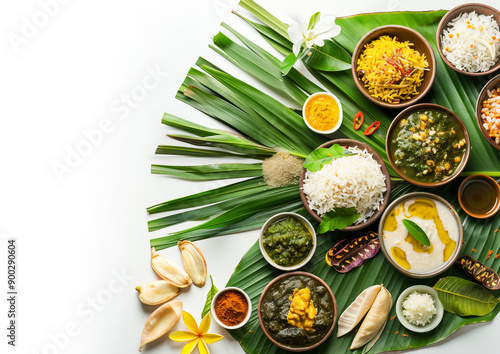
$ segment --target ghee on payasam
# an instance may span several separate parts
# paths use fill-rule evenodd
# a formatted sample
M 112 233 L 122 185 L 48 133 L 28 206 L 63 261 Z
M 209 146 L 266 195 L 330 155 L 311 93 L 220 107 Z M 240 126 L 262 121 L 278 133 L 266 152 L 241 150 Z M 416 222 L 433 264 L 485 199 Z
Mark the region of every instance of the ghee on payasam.
M 426 273 L 439 268 L 448 261 L 456 248 L 459 235 L 459 229 L 455 217 L 445 204 L 437 200 L 421 197 L 406 200 L 398 204 L 388 213 L 383 226 L 383 241 L 388 254 L 400 266 L 410 272 L 420 274 Z M 429 238 L 430 246 L 426 246 L 417 241 L 408 231 L 402 223 L 403 219 L 411 220 L 420 226 Z

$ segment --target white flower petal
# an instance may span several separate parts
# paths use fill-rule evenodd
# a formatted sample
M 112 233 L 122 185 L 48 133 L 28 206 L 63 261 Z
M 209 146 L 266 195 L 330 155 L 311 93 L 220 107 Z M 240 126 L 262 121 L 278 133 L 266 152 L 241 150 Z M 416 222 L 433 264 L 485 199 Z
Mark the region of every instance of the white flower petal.
M 297 43 L 301 40 L 303 39 L 303 33 L 297 23 L 293 23 L 291 24 L 290 24 L 287 30 L 287 32 L 289 36 L 292 43 Z
M 293 52 L 296 57 L 298 57 L 299 53 L 303 43 L 305 42 L 305 39 L 302 38 L 298 43 L 294 43 L 293 48 Z
M 329 31 L 335 24 L 335 16 L 331 15 L 324 15 L 326 16 L 322 16 L 314 28 L 314 30 L 316 34 L 320 34 Z
M 317 36 L 323 39 L 330 39 L 340 34 L 341 31 L 341 27 L 337 25 L 333 25 L 335 26 L 329 31 L 319 35 Z
M 311 41 L 312 43 L 311 48 L 313 44 L 314 45 L 318 45 L 316 46 L 320 47 L 324 46 L 324 40 L 320 38 L 316 38 Z
M 293 20 L 292 24 L 295 23 L 297 24 L 301 32 L 304 33 L 307 31 L 307 23 L 302 16 L 299 15 L 295 13 L 288 16 Z

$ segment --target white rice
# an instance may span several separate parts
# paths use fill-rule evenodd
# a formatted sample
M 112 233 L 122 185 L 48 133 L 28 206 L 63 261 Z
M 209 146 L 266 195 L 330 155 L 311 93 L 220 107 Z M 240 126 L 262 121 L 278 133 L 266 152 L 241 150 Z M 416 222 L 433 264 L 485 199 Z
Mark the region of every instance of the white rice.
M 362 150 L 356 147 L 347 148 L 356 154 L 335 159 L 316 172 L 306 171 L 303 187 L 310 208 L 321 216 L 335 208 L 348 207 L 354 207 L 361 214 L 354 224 L 363 223 L 378 210 L 383 200 L 386 189 L 385 182 L 385 176 L 382 172 L 380 166 L 366 149 Z
M 443 30 L 441 37 L 441 49 L 446 58 L 459 70 L 470 72 L 482 72 L 486 71 L 496 63 L 499 57 L 500 39 L 499 24 L 493 19 L 493 15 L 488 16 L 479 15 L 474 11 L 469 13 L 462 13 L 458 16 L 448 23 L 448 28 Z
M 404 317 L 408 320 L 408 322 L 414 325 L 421 326 L 431 322 L 432 317 L 438 312 L 435 306 L 435 302 L 432 296 L 426 293 L 418 293 L 417 291 L 413 291 L 402 303 Z

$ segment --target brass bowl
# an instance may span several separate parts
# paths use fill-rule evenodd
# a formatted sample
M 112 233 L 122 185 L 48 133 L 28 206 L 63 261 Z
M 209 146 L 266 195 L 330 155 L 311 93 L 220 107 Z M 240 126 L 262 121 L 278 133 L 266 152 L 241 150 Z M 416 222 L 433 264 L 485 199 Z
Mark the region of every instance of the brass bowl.
M 463 180 L 459 187 L 458 193 L 458 197 L 459 203 L 463 211 L 469 215 L 475 218 L 482 219 L 488 218 L 496 214 L 500 209 L 500 185 L 492 178 L 488 176 L 480 174 L 476 174 L 468 177 Z M 466 208 L 462 199 L 462 189 L 472 180 L 480 180 L 485 182 L 490 185 L 493 190 L 496 199 L 496 203 L 491 210 L 483 214 L 478 214 L 471 211 Z
M 481 76 L 490 74 L 500 68 L 500 58 L 496 63 L 496 64 L 486 71 L 482 72 L 470 72 L 459 70 L 447 59 L 443 53 L 440 36 L 442 35 L 444 29 L 446 29 L 449 22 L 458 16 L 462 13 L 468 13 L 475 11 L 478 15 L 482 14 L 487 16 L 492 15 L 496 22 L 500 25 L 500 12 L 496 9 L 490 6 L 478 3 L 466 3 L 453 8 L 444 15 L 439 23 L 436 35 L 436 39 L 438 51 L 445 64 L 455 71 L 470 76 Z
M 431 47 L 425 38 L 418 32 L 410 28 L 397 25 L 388 25 L 376 28 L 366 34 L 358 43 L 354 50 L 352 58 L 352 64 L 351 68 L 354 81 L 357 87 L 366 98 L 377 105 L 387 108 L 401 108 L 409 106 L 420 100 L 430 89 L 434 81 L 436 74 L 436 61 L 434 53 Z M 401 101 L 400 103 L 389 103 L 376 98 L 372 97 L 364 86 L 363 82 L 358 77 L 357 70 L 357 62 L 365 46 L 383 35 L 388 35 L 392 37 L 397 37 L 400 42 L 408 41 L 414 44 L 413 49 L 424 55 L 427 59 L 429 66 L 429 70 L 424 72 L 423 82 L 419 89 L 419 93 L 408 100 Z
M 300 352 L 310 350 L 320 345 L 327 340 L 332 333 L 336 323 L 337 315 L 337 305 L 335 297 L 331 289 L 322 279 L 315 275 L 307 272 L 299 271 L 294 272 L 286 273 L 279 276 L 275 278 L 266 286 L 261 295 L 259 300 L 258 309 L 259 323 L 264 333 L 269 339 L 273 343 L 280 348 L 293 352 Z M 309 345 L 301 346 L 291 346 L 277 341 L 269 334 L 264 325 L 261 313 L 262 303 L 264 297 L 270 287 L 278 281 L 286 277 L 294 276 L 295 275 L 301 275 L 313 278 L 321 284 L 327 291 L 332 300 L 333 304 L 333 321 L 331 326 L 329 330 L 321 340 L 315 343 Z
M 497 144 L 494 139 L 491 138 L 483 125 L 483 121 L 481 116 L 482 102 L 488 98 L 488 91 L 495 89 L 500 86 L 500 75 L 498 75 L 489 80 L 483 88 L 478 97 L 476 104 L 476 119 L 479 129 L 484 137 L 488 143 L 492 145 L 495 149 L 500 150 L 500 144 Z
M 470 138 L 466 126 L 456 114 L 444 107 L 439 105 L 428 103 L 422 103 L 407 108 L 398 114 L 391 124 L 387 132 L 386 139 L 386 152 L 390 163 L 392 167 L 396 172 L 400 176 L 408 182 L 420 187 L 426 187 L 428 188 L 442 186 L 452 181 L 462 172 L 466 165 L 470 154 Z M 397 168 L 392 158 L 391 150 L 392 148 L 390 141 L 391 141 L 390 137 L 396 127 L 402 119 L 407 117 L 415 111 L 421 110 L 423 109 L 429 109 L 442 111 L 455 120 L 463 130 L 467 147 L 464 156 L 459 165 L 453 174 L 447 178 L 441 181 L 429 183 L 417 181 L 407 176 Z
M 361 149 L 365 149 L 368 151 L 381 167 L 382 172 L 386 178 L 385 182 L 387 191 L 384 194 L 384 199 L 378 210 L 365 222 L 357 225 L 348 226 L 338 231 L 355 232 L 371 225 L 378 220 L 388 203 L 391 189 L 391 184 L 390 175 L 384 161 L 377 152 L 368 145 L 358 141 L 350 139 L 336 139 L 320 145 L 318 148 L 328 148 L 334 144 L 338 144 L 344 146 L 352 147 L 356 146 Z M 321 222 L 321 218 L 315 211 L 311 210 L 307 201 L 307 198 L 303 190 L 304 179 L 307 168 L 302 168 L 299 181 L 299 194 L 304 206 L 308 213 L 318 221 Z

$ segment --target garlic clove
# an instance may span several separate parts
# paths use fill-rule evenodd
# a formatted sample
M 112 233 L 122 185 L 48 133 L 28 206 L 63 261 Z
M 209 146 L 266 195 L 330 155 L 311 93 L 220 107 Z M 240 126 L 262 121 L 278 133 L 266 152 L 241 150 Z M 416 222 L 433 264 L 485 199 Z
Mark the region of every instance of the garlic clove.
M 159 305 L 164 303 L 178 296 L 181 292 L 180 288 L 171 284 L 166 281 L 162 280 L 158 280 L 141 285 L 135 288 L 139 293 L 139 298 L 141 302 L 147 305 Z
M 152 257 L 151 260 L 151 264 L 153 269 L 162 279 L 166 281 L 172 285 L 181 288 L 189 287 L 192 283 L 192 281 L 188 274 L 180 267 L 174 263 L 168 260 L 164 257 L 158 254 L 153 246 L 151 250 Z
M 147 344 L 165 335 L 180 319 L 182 314 L 182 302 L 178 300 L 174 300 L 161 306 L 152 313 L 147 320 L 143 329 L 139 351 Z
M 203 287 L 206 281 L 207 277 L 207 267 L 205 259 L 202 253 L 198 247 L 193 243 L 189 241 L 181 241 L 177 244 L 181 252 L 184 268 L 191 278 L 194 284 L 199 287 Z

